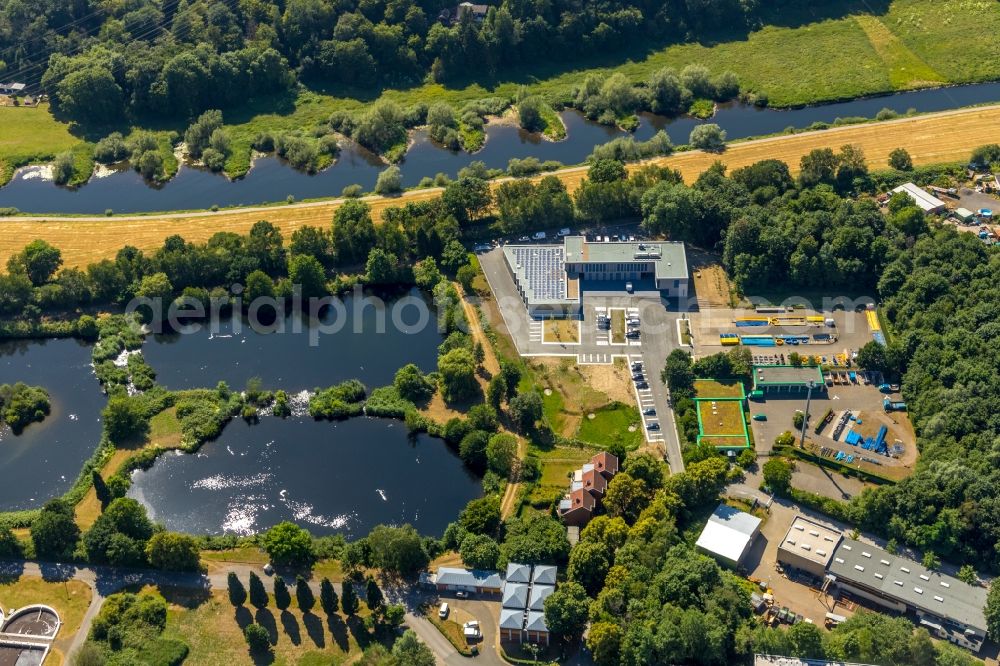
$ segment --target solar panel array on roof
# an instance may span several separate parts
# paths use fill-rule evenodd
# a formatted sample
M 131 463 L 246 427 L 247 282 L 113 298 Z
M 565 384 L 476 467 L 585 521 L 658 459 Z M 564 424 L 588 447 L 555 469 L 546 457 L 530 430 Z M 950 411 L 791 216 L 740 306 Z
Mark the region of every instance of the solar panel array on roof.
M 541 247 L 526 247 L 513 247 L 514 256 L 519 269 L 523 272 L 528 287 L 537 301 L 554 300 L 565 298 L 566 275 L 565 271 L 564 250 L 563 246 Z

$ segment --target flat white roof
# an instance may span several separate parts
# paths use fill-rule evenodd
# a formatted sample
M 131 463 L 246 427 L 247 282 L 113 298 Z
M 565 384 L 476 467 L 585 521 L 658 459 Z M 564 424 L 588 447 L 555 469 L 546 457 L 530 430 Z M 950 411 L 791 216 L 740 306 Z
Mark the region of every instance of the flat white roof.
M 720 504 L 710 518 L 696 543 L 697 548 L 732 562 L 738 562 L 755 536 L 762 520 L 752 515 L 735 509 L 724 504 Z
M 892 190 L 893 193 L 904 192 L 914 201 L 916 205 L 926 212 L 943 209 L 946 205 L 943 201 L 933 196 L 921 188 L 911 182 L 898 186 Z

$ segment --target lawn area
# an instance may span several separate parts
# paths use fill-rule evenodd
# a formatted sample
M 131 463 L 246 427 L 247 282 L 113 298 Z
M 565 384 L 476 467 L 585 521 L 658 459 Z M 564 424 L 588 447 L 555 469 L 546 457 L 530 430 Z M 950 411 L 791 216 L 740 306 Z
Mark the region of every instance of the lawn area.
M 528 498 L 529 503 L 544 504 L 555 500 L 562 496 L 568 489 L 572 472 L 587 462 L 599 449 L 567 447 L 555 447 L 546 451 L 535 451 L 542 462 L 542 475 L 539 481 Z
M 694 384 L 696 398 L 702 399 L 721 398 L 745 398 L 742 383 L 737 380 L 723 380 L 697 379 Z
M 581 422 L 577 435 L 578 439 L 601 446 L 605 446 L 610 443 L 616 443 L 631 451 L 639 447 L 642 442 L 643 438 L 638 411 L 633 406 L 620 403 L 614 403 L 592 413 L 593 418 L 588 414 Z
M 580 322 L 576 320 L 554 319 L 549 320 L 545 320 L 543 324 L 543 341 L 554 343 L 569 343 L 578 344 L 580 341 Z
M 590 380 L 590 376 L 571 359 L 536 359 L 527 364 L 532 376 L 524 379 L 528 386 L 535 384 L 542 390 L 544 414 L 550 425 L 555 431 L 566 437 L 575 437 L 586 414 L 594 412 L 614 402 L 614 398 L 609 395 L 611 388 L 602 386 L 599 391 Z
M 179 446 L 181 442 L 181 425 L 176 416 L 176 409 L 172 406 L 151 418 L 150 423 L 150 430 L 144 439 L 126 444 L 116 449 L 100 472 L 106 480 L 117 472 L 125 461 L 141 450 L 153 448 L 171 448 Z M 75 514 L 78 525 L 84 530 L 88 529 L 101 513 L 101 507 L 92 486 L 77 507 Z
M 31 163 L 41 163 L 49 161 L 58 154 L 84 145 L 83 141 L 70 133 L 68 124 L 57 121 L 50 112 L 47 104 L 42 104 L 37 107 L 0 107 L 0 185 L 6 184 L 11 177 L 15 168 Z
M 704 400 L 698 402 L 699 415 L 705 436 L 735 435 L 742 436 L 745 421 L 741 402 L 734 400 L 726 400 L 716 401 Z
M 626 341 L 626 318 L 624 309 L 613 309 L 610 311 L 611 317 L 611 344 L 624 344 Z
M 51 661 L 51 663 L 60 663 L 61 659 L 79 628 L 85 613 L 91 602 L 92 594 L 91 588 L 81 581 L 51 582 L 32 577 L 2 577 L 0 581 L 0 607 L 7 611 L 12 608 L 19 608 L 33 604 L 45 604 L 55 609 L 59 614 L 62 624 L 54 644 L 55 652 L 59 653 L 60 659 Z
M 285 611 L 280 611 L 274 606 L 273 597 L 268 607 L 258 611 L 249 605 L 234 609 L 225 592 L 206 593 L 182 589 L 148 587 L 144 591 L 161 593 L 169 603 L 167 622 L 163 637 L 181 640 L 189 646 L 191 652 L 184 662 L 186 666 L 253 664 L 241 629 L 254 620 L 266 628 L 271 636 L 274 654 L 273 664 L 292 666 L 298 664 L 340 664 L 357 656 L 370 639 L 362 621 L 368 610 L 362 610 L 360 615 L 349 619 L 340 614 L 327 619 L 318 606 L 305 615 L 297 608 L 293 588 L 291 606 Z

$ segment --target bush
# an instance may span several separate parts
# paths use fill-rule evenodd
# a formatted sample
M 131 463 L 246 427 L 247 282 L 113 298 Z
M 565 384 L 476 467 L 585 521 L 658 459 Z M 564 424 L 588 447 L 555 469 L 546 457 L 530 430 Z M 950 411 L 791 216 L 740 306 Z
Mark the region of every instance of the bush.
M 103 164 L 109 164 L 120 161 L 128 157 L 130 151 L 127 146 L 121 133 L 117 132 L 113 132 L 98 141 L 94 150 L 94 160 Z
M 246 626 L 244 630 L 244 636 L 249 648 L 251 652 L 270 652 L 271 648 L 269 634 L 263 626 L 253 623 Z
M 225 165 L 226 155 L 213 148 L 206 148 L 202 153 L 202 160 L 207 168 L 214 172 L 221 172 Z
M 690 134 L 689 142 L 692 147 L 702 149 L 708 151 L 719 151 L 725 147 L 726 132 L 720 128 L 717 124 L 711 123 L 706 123 L 695 127 Z
M 74 155 L 70 152 L 65 152 L 58 155 L 52 163 L 53 177 L 55 183 L 61 185 L 65 185 L 72 179 L 74 172 Z
M 392 165 L 378 175 L 375 187 L 375 193 L 382 195 L 387 195 L 402 193 L 402 177 L 399 167 Z

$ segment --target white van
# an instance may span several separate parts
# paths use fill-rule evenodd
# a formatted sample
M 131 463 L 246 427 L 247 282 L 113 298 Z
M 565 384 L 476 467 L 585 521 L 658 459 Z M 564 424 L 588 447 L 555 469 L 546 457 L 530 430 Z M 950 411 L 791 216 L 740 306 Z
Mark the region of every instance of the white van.
M 447 619 L 449 612 L 449 606 L 447 602 L 442 602 L 439 608 L 438 614 L 440 619 Z
M 546 239 L 547 236 L 545 232 L 541 231 L 534 234 L 533 235 L 533 240 L 542 240 Z

